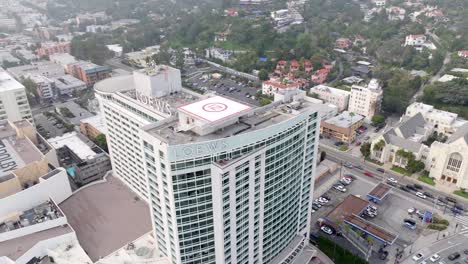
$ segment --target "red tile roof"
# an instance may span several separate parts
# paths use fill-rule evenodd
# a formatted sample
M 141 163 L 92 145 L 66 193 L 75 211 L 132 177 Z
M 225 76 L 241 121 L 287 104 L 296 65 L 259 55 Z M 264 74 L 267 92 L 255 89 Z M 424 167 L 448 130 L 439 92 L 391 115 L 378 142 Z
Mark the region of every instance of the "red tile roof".
M 264 81 L 263 84 L 265 84 L 273 86 L 277 88 L 283 89 L 292 88 L 296 87 L 300 85 L 300 83 L 296 82 L 288 84 L 285 85 L 277 82 L 269 81 Z

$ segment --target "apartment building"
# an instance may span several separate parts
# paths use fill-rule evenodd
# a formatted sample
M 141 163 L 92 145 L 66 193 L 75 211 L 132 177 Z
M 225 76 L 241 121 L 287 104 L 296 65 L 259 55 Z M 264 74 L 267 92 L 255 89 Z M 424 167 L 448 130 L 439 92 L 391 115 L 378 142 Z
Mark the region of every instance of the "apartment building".
M 319 85 L 312 87 L 309 91 L 309 95 L 316 96 L 321 100 L 328 103 L 332 104 L 338 107 L 339 112 L 346 110 L 348 107 L 350 95 L 350 92 L 348 91 L 343 90 L 323 85 Z
M 376 114 L 380 111 L 382 98 L 383 98 L 383 91 L 380 86 L 377 79 L 372 79 L 366 87 L 358 85 L 353 85 L 351 89 L 349 103 L 348 111 L 364 116 L 365 118 L 369 120 Z
M 8 120 L 13 122 L 25 119 L 29 121 L 32 125 L 34 123 L 29 103 L 27 97 L 25 88 L 22 84 L 17 81 L 9 74 L 0 67 L 0 120 Z

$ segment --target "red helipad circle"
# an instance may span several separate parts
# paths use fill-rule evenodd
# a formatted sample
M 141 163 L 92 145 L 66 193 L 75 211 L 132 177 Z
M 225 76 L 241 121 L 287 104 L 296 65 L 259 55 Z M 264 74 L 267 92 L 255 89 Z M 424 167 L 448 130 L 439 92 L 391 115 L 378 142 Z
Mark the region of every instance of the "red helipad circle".
M 222 103 L 209 103 L 202 106 L 202 109 L 207 112 L 220 112 L 224 111 L 229 107 L 226 104 Z

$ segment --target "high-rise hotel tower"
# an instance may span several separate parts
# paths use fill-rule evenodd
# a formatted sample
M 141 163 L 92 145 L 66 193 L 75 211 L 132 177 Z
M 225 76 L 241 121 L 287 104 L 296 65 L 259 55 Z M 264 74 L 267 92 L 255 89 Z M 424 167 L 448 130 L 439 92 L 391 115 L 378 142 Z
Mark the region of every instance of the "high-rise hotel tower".
M 226 263 L 300 263 L 307 256 L 305 248 L 308 242 L 319 125 L 318 113 L 309 109 L 307 100 L 300 96 L 286 95 L 269 105 L 262 107 L 257 107 L 225 97 L 210 95 L 198 98 L 180 86 L 180 78 L 176 82 L 178 71 L 169 67 L 158 67 L 152 70 L 138 71 L 133 75 L 104 80 L 96 85 L 109 131 L 108 140 L 115 175 L 122 178 L 148 201 L 151 206 L 155 237 L 160 251 L 175 263 L 193 264 Z

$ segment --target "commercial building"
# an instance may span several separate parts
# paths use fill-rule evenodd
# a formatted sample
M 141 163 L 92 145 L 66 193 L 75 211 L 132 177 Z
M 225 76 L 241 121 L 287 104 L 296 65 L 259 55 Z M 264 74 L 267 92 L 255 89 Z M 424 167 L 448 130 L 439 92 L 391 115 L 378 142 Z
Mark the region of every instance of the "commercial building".
M 43 56 L 48 56 L 53 54 L 62 53 L 70 53 L 71 47 L 71 43 L 69 42 L 43 42 L 42 44 L 41 42 L 41 47 L 36 50 L 37 55 L 42 57 Z
M 62 66 L 64 70 L 66 70 L 69 64 L 76 62 L 76 61 L 75 57 L 67 53 L 56 53 L 58 54 L 53 54 L 49 56 L 49 60 L 54 63 Z
M 58 163 L 55 150 L 39 135 L 31 124 L 25 120 L 13 122 L 5 121 L 0 121 L 0 146 L 4 157 L 1 162 L 0 179 L 0 198 L 6 197 L 38 183 L 40 178 L 48 173 L 50 170 L 49 164 L 54 167 L 58 167 Z
M 87 87 L 86 83 L 72 76 L 72 75 L 67 74 L 56 78 L 53 78 L 54 82 L 55 88 L 57 95 L 71 95 L 75 92 L 85 90 Z
M 174 263 L 291 263 L 304 257 L 307 263 L 312 256 L 307 259 L 308 250 L 302 250 L 307 246 L 310 227 L 311 204 L 318 138 L 318 113 L 309 109 L 307 101 L 300 100 L 290 103 L 278 101 L 259 109 L 221 96 L 206 97 L 193 102 L 194 96 L 188 97 L 183 89 L 170 94 L 172 85 L 151 86 L 153 78 L 164 78 L 164 66 L 137 72 L 134 76 L 125 76 L 107 79 L 96 84 L 95 88 L 100 99 L 108 130 L 108 140 L 115 173 L 133 188 L 146 194 L 152 208 L 151 215 L 158 249 Z M 136 172 L 142 167 L 141 181 L 135 184 Z M 175 102 L 166 109 L 167 99 Z
M 107 154 L 100 148 L 85 138 L 79 135 L 75 132 L 71 132 L 55 138 L 48 139 L 48 142 L 55 148 L 61 166 L 67 168 L 67 171 L 74 181 L 76 183 L 80 185 L 84 185 L 96 180 L 100 180 L 107 172 L 111 170 L 111 163 Z
M 51 78 L 59 77 L 65 75 L 64 68 L 52 62 L 48 61 L 37 61 L 29 65 L 25 65 L 14 67 L 8 68 L 7 71 L 14 77 L 19 80 L 24 77 L 26 77 L 29 75 L 41 75 L 46 77 Z
M 357 85 L 353 85 L 351 89 L 349 103 L 348 111 L 364 116 L 365 118 L 369 120 L 376 114 L 380 111 L 382 98 L 383 98 L 383 91 L 380 86 L 377 79 L 371 79 L 367 87 Z
M 106 127 L 104 118 L 102 114 L 98 114 L 98 115 L 90 117 L 80 120 L 80 132 L 89 138 L 93 140 L 95 140 L 97 136 L 101 134 L 105 135 L 108 133 Z
M 346 110 L 348 107 L 349 100 L 350 96 L 350 92 L 344 90 L 338 89 L 323 85 L 319 85 L 312 87 L 309 92 L 309 94 L 313 96 L 315 95 L 320 99 L 326 102 L 337 106 L 340 112 Z
M 25 87 L 4 70 L 0 68 L 0 121 L 4 120 L 17 121 L 25 119 L 33 124 L 33 120 L 31 111 L 27 97 Z
M 36 86 L 37 93 L 41 99 L 44 100 L 51 99 L 54 95 L 53 89 L 54 83 L 54 81 L 44 76 L 40 75 L 28 75 L 28 78 L 33 81 L 36 85 Z
M 436 132 L 441 133 L 448 135 L 454 134 L 456 130 L 468 122 L 458 117 L 458 114 L 436 109 L 432 105 L 428 105 L 420 102 L 415 102 L 408 106 L 404 116 L 411 117 L 420 113 L 423 117 L 425 121 L 433 127 Z
M 80 61 L 68 65 L 67 72 L 76 78 L 86 83 L 88 87 L 92 86 L 97 82 L 106 78 L 110 77 L 111 69 L 107 66 L 100 66 L 90 62 Z
M 356 130 L 363 124 L 364 120 L 363 116 L 346 111 L 345 111 L 337 116 L 321 121 L 320 132 L 322 136 L 333 138 L 338 140 L 342 142 L 351 143 L 355 140 L 356 136 Z

